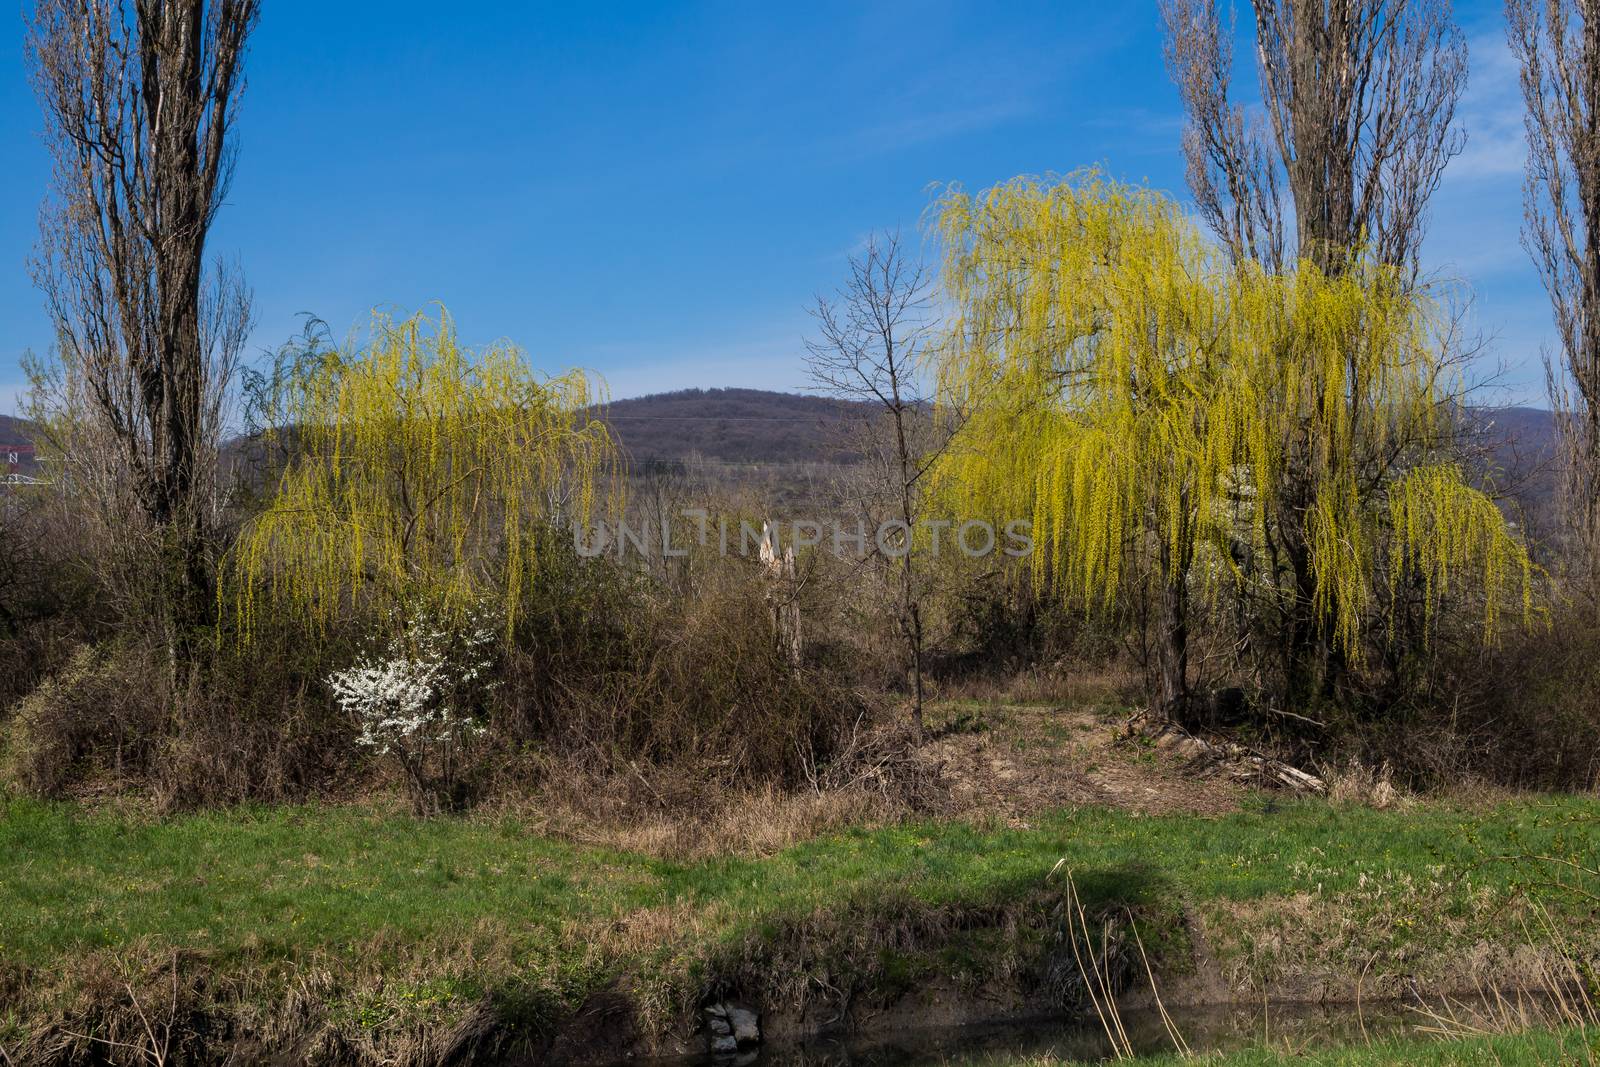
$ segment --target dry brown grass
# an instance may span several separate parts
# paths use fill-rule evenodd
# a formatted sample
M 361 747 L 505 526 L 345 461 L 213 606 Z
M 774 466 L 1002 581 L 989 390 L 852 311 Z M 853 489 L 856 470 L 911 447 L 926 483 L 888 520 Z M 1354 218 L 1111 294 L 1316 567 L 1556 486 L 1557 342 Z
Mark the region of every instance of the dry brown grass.
M 1136 704 L 1141 698 L 1143 682 L 1137 667 L 1121 660 L 1099 663 L 1035 665 L 1013 673 L 976 675 L 940 682 L 934 688 L 934 698 L 941 701 L 1010 704 L 1053 704 L 1077 706 L 1100 703 L 1117 704 Z
M 598 813 L 592 797 L 577 799 L 568 790 L 506 805 L 544 833 L 573 841 L 664 858 L 684 859 L 715 855 L 768 856 L 810 839 L 851 827 L 882 825 L 903 816 L 905 809 L 879 793 L 858 789 L 784 791 L 769 787 L 748 792 L 705 787 L 696 804 L 639 810 L 624 802 Z
M 1329 799 L 1336 803 L 1358 805 L 1384 810 L 1412 802 L 1412 797 L 1394 785 L 1392 768 L 1386 761 L 1375 768 L 1365 765 L 1358 759 L 1352 759 L 1347 763 L 1322 776 L 1327 785 Z
M 949 718 L 949 728 L 929 743 L 926 754 L 938 761 L 948 785 L 950 812 L 971 820 L 995 819 L 1011 825 L 1024 825 L 1043 813 L 1066 807 L 1095 806 L 1150 813 L 1220 814 L 1237 809 L 1248 789 L 1223 772 L 1169 745 L 1155 743 L 1130 730 L 1125 707 L 1092 701 L 1074 704 L 998 704 L 973 707 L 954 704 L 941 710 Z
M 1065 807 L 1102 806 L 1142 812 L 1218 814 L 1236 810 L 1249 789 L 1167 747 L 1147 745 L 1128 733 L 1120 710 L 1092 699 L 1076 704 L 939 705 L 932 709 L 933 737 L 916 748 L 897 730 L 879 730 L 861 741 L 823 777 L 799 788 L 729 786 L 679 769 L 634 766 L 604 771 L 549 767 L 529 790 L 500 799 L 492 806 L 560 838 L 666 858 L 683 859 L 717 855 L 766 856 L 811 839 L 853 827 L 875 827 L 933 814 L 981 825 L 1027 826 L 1036 817 Z M 1104 685 L 1084 682 L 1079 694 L 1103 695 Z

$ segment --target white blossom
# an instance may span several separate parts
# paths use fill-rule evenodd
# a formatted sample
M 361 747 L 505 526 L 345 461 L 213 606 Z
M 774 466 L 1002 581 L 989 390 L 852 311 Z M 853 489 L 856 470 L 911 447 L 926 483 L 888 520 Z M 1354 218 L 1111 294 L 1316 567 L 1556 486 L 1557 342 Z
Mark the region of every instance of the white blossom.
M 357 742 L 386 756 L 393 754 L 413 760 L 425 758 L 430 747 L 454 745 L 483 731 L 471 715 L 452 706 L 452 698 L 475 688 L 490 688 L 481 682 L 493 666 L 490 654 L 497 630 L 487 613 L 475 612 L 468 617 L 469 626 L 458 636 L 425 615 L 413 615 L 401 635 L 391 639 L 383 654 L 331 675 L 327 680 L 336 702 L 361 727 Z

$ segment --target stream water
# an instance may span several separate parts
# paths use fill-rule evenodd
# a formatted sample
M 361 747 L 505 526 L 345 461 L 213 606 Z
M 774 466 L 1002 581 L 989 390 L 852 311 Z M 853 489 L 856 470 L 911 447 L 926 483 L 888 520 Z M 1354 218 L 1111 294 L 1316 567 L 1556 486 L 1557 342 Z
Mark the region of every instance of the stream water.
M 1091 1018 L 1033 1020 L 946 1028 L 932 1028 L 875 1035 L 820 1037 L 789 1044 L 775 1043 L 735 1056 L 698 1056 L 651 1062 L 653 1067 L 964 1067 L 1014 1067 L 1037 1058 L 1092 1063 L 1112 1059 L 1114 1048 L 1099 1020 Z M 1343 1044 L 1415 1031 L 1428 1020 L 1416 1010 L 1396 1003 L 1370 1004 L 1286 1004 L 1174 1009 L 1169 1014 L 1180 1036 L 1195 1051 L 1225 1051 L 1263 1045 L 1296 1048 Z M 1174 1051 L 1174 1043 L 1158 1012 L 1123 1012 L 1122 1024 L 1135 1053 L 1150 1054 Z

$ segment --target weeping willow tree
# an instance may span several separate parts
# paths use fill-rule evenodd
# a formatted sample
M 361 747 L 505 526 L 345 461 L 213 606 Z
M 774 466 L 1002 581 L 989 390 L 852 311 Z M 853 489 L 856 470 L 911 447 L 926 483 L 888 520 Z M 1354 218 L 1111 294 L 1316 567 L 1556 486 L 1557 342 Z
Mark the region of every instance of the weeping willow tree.
M 578 370 L 555 378 L 537 374 L 521 349 L 503 342 L 475 351 L 463 347 L 447 312 L 436 319 L 376 317 L 367 343 L 342 350 L 313 343 L 292 352 L 261 398 L 268 430 L 287 458 L 274 496 L 244 531 L 232 555 L 240 630 L 248 638 L 263 603 L 322 629 L 349 611 L 394 609 L 403 615 L 422 607 L 454 617 L 487 604 L 503 617 L 509 633 L 529 583 L 536 580 L 544 534 L 572 522 L 586 522 L 602 498 L 615 491 L 615 448 L 604 424 L 587 416 L 598 397 L 595 382 Z
M 950 507 L 1005 519 L 1028 518 L 1033 523 L 1035 579 L 1090 608 L 1111 606 L 1131 583 L 1155 580 L 1161 606 L 1160 699 L 1170 707 L 1185 696 L 1188 586 L 1197 544 L 1223 536 L 1229 471 L 1243 445 L 1236 436 L 1243 424 L 1227 363 L 1238 321 L 1215 286 L 1226 279 L 1220 265 L 1172 206 L 1154 195 L 1090 179 L 1079 184 L 1015 181 L 975 198 L 956 191 L 939 204 L 939 226 L 947 248 L 945 287 L 959 314 L 941 356 L 940 383 L 946 404 L 966 412 L 966 430 L 936 472 L 936 486 Z
M 1364 625 L 1402 582 L 1420 581 L 1434 599 L 1469 578 L 1484 595 L 1486 623 L 1493 624 L 1497 605 L 1527 586 L 1528 559 L 1491 501 L 1467 485 L 1459 469 L 1414 446 L 1429 439 L 1440 369 L 1428 307 L 1391 272 L 1375 267 L 1328 276 L 1307 262 L 1288 274 L 1232 262 L 1204 240 L 1169 199 L 1089 175 L 1057 183 L 1020 178 L 977 196 L 953 190 L 935 208 L 946 252 L 944 284 L 954 317 L 938 360 L 942 400 L 966 418 L 960 444 L 947 453 L 934 475 L 944 505 L 963 513 L 1032 518 L 1035 582 L 1092 609 L 1110 607 L 1133 590 L 1152 593 L 1158 606 L 1158 697 L 1168 711 L 1179 711 L 1188 698 L 1188 619 L 1192 598 L 1219 598 L 1229 584 L 1251 580 L 1247 557 L 1276 551 L 1278 503 L 1306 467 L 1284 461 L 1303 447 L 1314 457 L 1306 515 L 1320 623 L 1356 657 Z M 1377 472 L 1361 459 L 1373 442 L 1393 442 L 1389 468 Z M 1309 422 L 1299 417 L 1305 395 L 1348 400 L 1321 404 Z
M 1247 263 L 1239 268 L 1262 295 L 1262 332 L 1238 356 L 1256 395 L 1253 476 L 1263 489 L 1254 552 L 1265 559 L 1264 574 L 1273 594 L 1313 607 L 1314 623 L 1338 653 L 1360 663 L 1365 633 L 1381 614 L 1390 639 L 1403 589 L 1419 591 L 1425 628 L 1453 587 L 1466 599 L 1480 599 L 1484 635 L 1494 634 L 1501 609 L 1511 603 L 1527 618 L 1532 609 L 1532 567 L 1526 551 L 1491 498 L 1472 486 L 1454 456 L 1452 429 L 1445 415 L 1454 396 L 1445 351 L 1450 328 L 1426 290 L 1417 288 L 1409 271 L 1356 256 L 1331 275 L 1306 259 L 1291 273 L 1268 274 Z M 1301 576 L 1306 588 L 1284 587 L 1277 575 Z M 1284 558 L 1293 550 L 1306 553 L 1303 561 Z

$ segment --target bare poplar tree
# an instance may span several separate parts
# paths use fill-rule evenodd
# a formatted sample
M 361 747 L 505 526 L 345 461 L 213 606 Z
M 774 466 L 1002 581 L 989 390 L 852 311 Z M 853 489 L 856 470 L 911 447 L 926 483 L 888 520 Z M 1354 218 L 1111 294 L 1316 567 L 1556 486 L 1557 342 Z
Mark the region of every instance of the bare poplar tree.
M 1254 259 L 1275 270 L 1306 257 L 1328 273 L 1338 273 L 1356 252 L 1415 273 L 1428 201 L 1465 139 L 1451 124 L 1467 77 L 1467 45 L 1452 19 L 1450 0 L 1254 0 L 1256 71 L 1264 118 L 1253 118 L 1235 98 L 1231 22 L 1221 17 L 1217 0 L 1160 0 L 1167 33 L 1167 61 L 1187 113 L 1184 148 L 1190 185 L 1202 216 L 1237 260 Z M 1316 492 L 1309 456 L 1317 445 L 1304 434 L 1285 445 L 1306 455 L 1305 476 L 1292 479 L 1275 518 L 1268 548 L 1274 585 L 1281 570 L 1288 613 L 1281 627 L 1287 696 L 1296 701 L 1312 698 L 1339 673 L 1339 655 L 1319 621 L 1307 517 Z M 1325 401 L 1323 397 L 1303 397 L 1308 412 Z M 1358 414 L 1363 397 L 1341 398 Z
M 912 725 L 920 738 L 923 728 L 924 679 L 924 628 L 922 584 L 913 537 L 921 517 L 921 487 L 939 451 L 932 439 L 931 404 L 919 374 L 923 353 L 931 334 L 931 274 L 923 264 L 907 255 L 898 232 L 872 236 L 863 251 L 849 259 L 848 277 L 834 299 L 819 298 L 811 312 L 818 322 L 818 338 L 807 342 L 809 371 L 819 389 L 836 397 L 871 404 L 879 416 L 869 421 L 864 446 L 889 521 L 903 524 L 904 541 L 889 560 L 899 580 L 898 624 L 909 661 Z
M 248 330 L 249 296 L 236 275 L 219 267 L 208 279 L 205 264 L 206 237 L 226 194 L 236 155 L 232 135 L 243 85 L 245 42 L 258 19 L 259 0 L 37 0 L 30 24 L 27 58 L 54 162 L 54 185 L 42 215 L 42 240 L 34 271 L 54 320 L 59 354 L 56 398 L 73 406 L 67 461 L 78 468 L 78 479 L 102 487 L 102 501 L 125 500 L 159 545 L 158 605 L 176 653 L 189 629 L 208 620 L 213 602 L 207 546 L 214 502 L 216 453 L 229 374 Z
M 1565 497 L 1577 546 L 1591 576 L 1600 577 L 1600 5 L 1590 0 L 1507 0 L 1508 39 L 1520 62 L 1528 146 L 1524 241 L 1549 293 L 1562 348 L 1558 361 L 1546 361 L 1551 396 L 1564 437 L 1568 475 Z
M 1188 181 L 1201 215 L 1237 259 L 1252 258 L 1274 269 L 1282 265 L 1284 236 L 1279 166 L 1268 149 L 1270 135 L 1260 117 L 1252 117 L 1230 96 L 1233 67 L 1233 25 L 1222 21 L 1216 4 L 1208 0 L 1163 0 L 1161 9 L 1167 28 L 1166 55 L 1169 69 L 1177 83 L 1187 114 L 1183 145 Z
M 1351 249 L 1364 245 L 1384 263 L 1413 265 L 1423 235 L 1426 206 L 1449 160 L 1463 148 L 1464 136 L 1452 127 L 1455 109 L 1466 82 L 1467 54 L 1464 39 L 1452 20 L 1450 0 L 1255 0 L 1255 19 L 1258 83 L 1266 121 L 1252 121 L 1232 96 L 1232 27 L 1219 16 L 1216 0 L 1160 0 L 1168 37 L 1166 58 L 1189 116 L 1184 145 L 1190 183 L 1204 218 L 1235 253 L 1278 266 L 1286 254 L 1309 257 L 1331 271 Z M 1293 218 L 1285 218 L 1279 189 L 1286 189 Z

